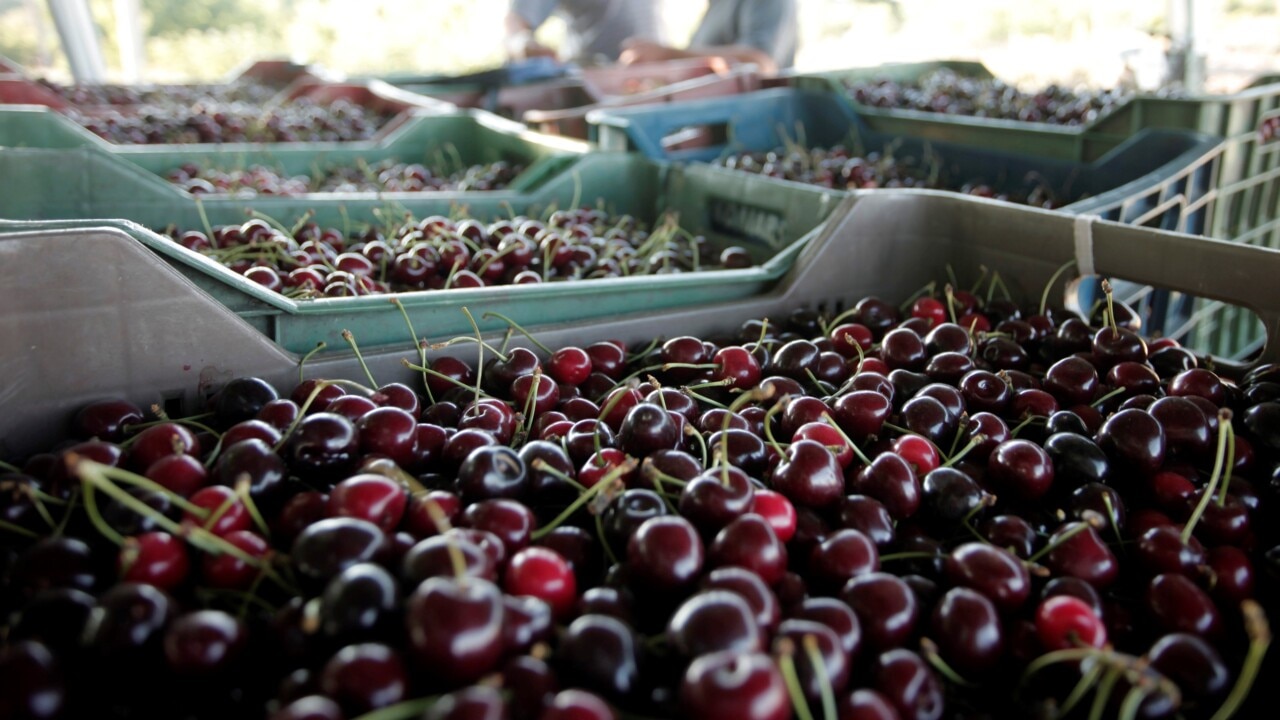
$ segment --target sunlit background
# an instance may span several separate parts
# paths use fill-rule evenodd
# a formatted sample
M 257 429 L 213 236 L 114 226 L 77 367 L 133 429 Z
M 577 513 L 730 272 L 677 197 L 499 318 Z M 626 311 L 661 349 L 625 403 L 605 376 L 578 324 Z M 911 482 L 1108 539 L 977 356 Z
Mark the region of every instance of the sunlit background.
M 502 62 L 501 23 L 507 0 L 123 0 L 87 0 L 98 28 L 109 78 L 116 81 L 218 79 L 253 59 L 282 56 L 317 64 L 341 74 L 456 73 L 493 66 Z M 1050 81 L 1111 86 L 1124 76 L 1149 89 L 1162 82 L 1170 32 L 1176 37 L 1186 0 L 869 0 L 799 0 L 802 43 L 796 67 L 806 71 L 944 58 L 978 59 L 1003 78 L 1028 84 Z M 1197 0 L 1196 45 L 1204 60 L 1204 88 L 1217 92 L 1238 89 L 1259 75 L 1280 71 L 1280 0 Z M 0 53 L 54 80 L 69 78 L 69 69 L 44 0 L 0 0 Z M 668 39 L 678 44 L 688 39 L 706 4 L 704 0 L 654 0 L 661 3 Z M 139 8 L 136 30 L 143 39 L 139 56 L 122 57 L 119 38 L 128 34 L 131 4 Z M 564 26 L 553 20 L 539 32 L 542 39 L 554 46 Z

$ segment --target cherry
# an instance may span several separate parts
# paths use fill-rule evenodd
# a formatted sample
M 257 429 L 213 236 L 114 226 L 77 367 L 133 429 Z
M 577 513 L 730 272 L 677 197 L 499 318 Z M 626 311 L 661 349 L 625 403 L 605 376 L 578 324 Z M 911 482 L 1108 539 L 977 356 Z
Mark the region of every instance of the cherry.
M 920 516 L 922 520 L 940 528 L 949 528 L 972 516 L 985 501 L 986 494 L 974 480 L 964 473 L 951 467 L 937 468 L 925 475 L 921 485 L 921 497 Z
M 854 529 L 841 529 L 831 534 L 814 547 L 810 555 L 808 565 L 810 580 L 819 588 L 838 589 L 852 578 L 874 572 L 879 569 L 879 555 L 875 545 L 868 536 Z
M 545 601 L 557 617 L 564 618 L 571 612 L 576 600 L 576 582 L 571 568 L 566 560 L 552 550 L 541 547 L 527 547 L 513 555 L 503 579 L 503 590 L 513 595 L 530 595 Z
M 113 586 L 98 599 L 99 611 L 94 613 L 86 629 L 85 643 L 108 658 L 118 661 L 131 659 L 140 660 L 159 644 L 163 632 L 176 610 L 174 600 L 163 591 L 150 585 L 124 582 Z
M 240 377 L 227 382 L 214 397 L 211 406 L 222 426 L 229 426 L 255 417 L 267 403 L 278 399 L 278 394 L 272 386 L 260 378 L 250 377 Z
M 566 347 L 554 352 L 546 365 L 548 373 L 556 382 L 566 385 L 579 385 L 586 381 L 593 368 L 592 359 L 585 350 L 577 347 Z
M 904 427 L 912 433 L 922 436 L 935 444 L 942 444 L 955 432 L 956 422 L 952 415 L 940 401 L 931 396 L 919 395 L 906 402 L 902 409 L 901 418 Z
M 778 540 L 783 543 L 789 542 L 795 533 L 797 517 L 794 506 L 782 495 L 772 490 L 764 489 L 754 490 L 751 511 L 763 517 L 772 529 Z
M 1054 479 L 1059 485 L 1072 488 L 1092 483 L 1105 483 L 1110 477 L 1110 465 L 1106 455 L 1098 445 L 1084 435 L 1071 432 L 1055 432 L 1044 441 L 1043 449 L 1047 454 L 1053 466 Z
M 776 535 L 767 521 L 756 514 L 745 514 L 726 525 L 716 536 L 709 550 L 709 561 L 712 566 L 723 568 L 728 567 L 740 567 L 751 571 L 771 585 L 780 580 L 787 568 L 788 553 L 786 547 Z
M 37 640 L 62 657 L 70 657 L 80 647 L 85 628 L 96 605 L 94 597 L 82 591 L 69 588 L 42 590 L 24 604 L 10 631 L 9 641 Z
M 1146 588 L 1146 605 L 1159 626 L 1170 632 L 1187 632 L 1212 640 L 1222 633 L 1222 621 L 1218 610 L 1209 596 L 1189 579 L 1183 575 L 1166 573 L 1154 576 Z
M 1198 396 L 1219 407 L 1224 406 L 1226 399 L 1226 391 L 1220 378 L 1214 373 L 1208 370 L 1200 368 L 1186 369 L 1179 373 L 1170 380 L 1168 391 L 1169 395 L 1175 397 Z
M 1230 682 L 1230 675 L 1218 652 L 1202 638 L 1193 634 L 1178 632 L 1162 636 L 1152 646 L 1147 654 L 1151 667 L 1174 682 L 1180 690 L 1198 701 L 1213 700 L 1225 692 Z
M 1203 550 L 1182 541 L 1179 529 L 1167 525 L 1148 529 L 1140 537 L 1135 549 L 1138 560 L 1150 574 L 1171 573 L 1178 573 L 1195 578 L 1206 563 L 1206 555 Z
M 207 482 L 208 474 L 203 464 L 194 456 L 182 454 L 176 454 L 163 457 L 148 467 L 145 474 L 147 478 L 184 497 L 189 497 Z
M 974 370 L 962 377 L 958 386 L 971 412 L 989 412 L 1001 415 L 1012 399 L 1013 393 L 1008 384 L 999 376 L 985 370 Z
M 127 401 L 118 399 L 109 399 L 89 403 L 78 410 L 72 421 L 72 433 L 74 437 L 84 440 L 96 439 L 117 444 L 125 439 L 127 426 L 144 422 L 144 415 L 141 409 Z
M 1068 522 L 1050 536 L 1048 543 L 1052 549 L 1044 556 L 1045 563 L 1054 573 L 1079 578 L 1088 582 L 1099 590 L 1106 589 L 1114 582 L 1119 573 L 1119 563 L 1091 525 L 1081 522 Z
M 1025 440 L 1009 440 L 997 446 L 988 458 L 987 477 L 1000 491 L 1009 491 L 1022 499 L 1033 500 L 1040 498 L 1049 491 L 1054 477 L 1054 465 L 1048 453 L 1038 445 Z
M 1134 409 L 1120 411 L 1109 417 L 1098 432 L 1098 444 L 1120 468 L 1144 475 L 1151 475 L 1158 471 L 1164 462 L 1166 450 L 1166 438 L 1160 422 L 1148 412 Z
M 1016 515 L 1005 514 L 991 517 L 983 521 L 978 528 L 979 534 L 995 547 L 1004 549 L 1022 559 L 1029 559 L 1034 553 L 1039 543 L 1039 538 L 1034 528 L 1024 519 Z
M 537 720 L 617 720 L 617 714 L 598 696 L 584 690 L 572 688 L 559 691 L 537 717 Z
M 37 541 L 21 553 L 13 564 L 9 578 L 11 586 L 22 594 L 30 596 L 45 590 L 57 588 L 68 588 L 92 593 L 98 584 L 97 567 L 91 547 L 81 540 L 69 537 L 48 537 Z
M 1066 649 L 1080 646 L 1103 647 L 1107 642 L 1106 626 L 1090 604 L 1079 598 L 1068 595 L 1054 595 L 1043 600 L 1037 607 L 1035 615 L 1036 632 L 1042 646 L 1049 651 Z
M 905 649 L 899 648 L 881 654 L 874 663 L 873 674 L 875 686 L 894 706 L 903 718 L 915 718 L 919 720 L 939 720 L 943 715 L 945 705 L 941 685 L 925 661 L 915 653 Z
M 433 576 L 422 582 L 407 600 L 405 620 L 411 648 L 422 668 L 450 684 L 473 682 L 496 667 L 503 650 L 502 634 L 503 606 L 501 591 L 489 581 L 474 577 L 463 580 Z
M 791 444 L 787 449 L 785 458 L 775 467 L 772 477 L 773 488 L 795 504 L 816 508 L 827 507 L 838 501 L 844 492 L 844 478 L 834 455 L 824 446 L 812 440 L 800 440 Z
M 897 709 L 885 695 L 875 690 L 867 688 L 861 688 L 837 699 L 838 717 L 842 720 L 898 720 L 900 716 Z
M 205 584 L 214 587 L 232 590 L 244 590 L 250 587 L 263 571 L 240 557 L 228 553 L 219 555 L 204 555 L 202 563 L 202 574 Z M 223 540 L 239 549 L 241 553 L 261 562 L 268 554 L 271 548 L 262 536 L 247 530 L 236 530 L 223 536 Z
M 708 590 L 693 595 L 679 607 L 668 623 L 667 637 L 674 649 L 683 656 L 691 658 L 717 651 L 755 652 L 763 649 L 764 637 L 751 608 L 740 595 L 728 591 Z
M 839 523 L 841 527 L 852 529 L 864 533 L 879 550 L 889 546 L 894 542 L 895 536 L 894 522 L 883 504 L 872 498 L 860 495 L 849 495 L 839 503 Z
M 216 535 L 224 536 L 234 531 L 247 530 L 251 527 L 252 519 L 246 507 L 237 497 L 235 491 L 225 486 L 210 486 L 199 490 L 190 497 L 190 503 L 208 511 L 208 518 L 203 520 L 189 513 L 184 513 L 184 521 L 205 527 L 210 519 L 214 521 L 206 528 Z
M 945 558 L 944 566 L 948 579 L 955 584 L 973 588 L 994 602 L 1003 612 L 1017 611 L 1028 598 L 1031 588 L 1030 576 L 1024 564 L 1012 554 L 995 546 L 974 542 L 960 545 Z
M 321 673 L 320 684 L 325 694 L 336 701 L 348 715 L 353 716 L 395 704 L 403 700 L 408 692 L 408 680 L 406 670 L 398 653 L 388 646 L 375 642 L 345 646 L 325 664 Z
M 143 472 L 154 463 L 164 457 L 175 454 L 200 455 L 200 445 L 194 434 L 186 428 L 176 423 L 163 423 L 146 428 L 132 440 L 129 456 L 130 463 Z
M 604 615 L 583 615 L 568 626 L 560 645 L 560 653 L 567 672 L 580 683 L 611 698 L 620 699 L 633 695 L 640 690 L 639 651 L 634 633 L 626 624 L 616 618 Z
M 1073 356 L 1058 361 L 1047 370 L 1043 382 L 1043 389 L 1055 397 L 1061 406 L 1068 407 L 1092 401 L 1100 386 L 1096 368 L 1089 361 Z
M 395 580 L 383 567 L 370 563 L 359 563 L 346 568 L 329 582 L 321 596 L 320 610 L 321 632 L 330 639 L 341 642 L 378 638 L 389 630 L 393 614 L 399 608 L 399 589 Z
M 1207 565 L 1216 580 L 1212 587 L 1213 594 L 1220 604 L 1238 605 L 1241 601 L 1254 596 L 1255 580 L 1253 565 L 1248 555 L 1241 549 L 1228 545 L 1221 545 L 1208 550 Z
M 701 572 L 704 558 L 703 544 L 697 532 L 689 521 L 679 516 L 662 516 L 646 520 L 630 538 L 627 550 L 627 570 L 642 587 L 651 587 L 658 591 L 675 591 L 688 587 Z
M 835 632 L 819 622 L 802 619 L 789 619 L 780 624 L 775 640 L 775 649 L 781 639 L 789 640 L 795 650 L 793 658 L 797 679 L 808 703 L 816 706 L 820 703 L 824 686 L 829 686 L 834 693 L 841 693 L 849 682 L 851 658 L 846 655 Z M 805 644 L 812 644 L 824 669 L 820 673 Z
M 853 492 L 871 497 L 882 503 L 890 516 L 897 520 L 903 520 L 915 514 L 920 505 L 920 483 L 907 461 L 895 453 L 887 452 L 879 455 L 867 466 L 858 472 L 849 487 Z
M 741 597 L 748 605 L 752 612 L 757 626 L 766 633 L 772 632 L 780 622 L 781 611 L 777 597 L 762 578 L 755 573 L 740 567 L 722 567 L 711 572 L 701 584 L 702 590 L 721 590 L 731 592 Z
M 243 622 L 224 612 L 216 610 L 200 610 L 177 617 L 166 631 L 163 642 L 165 656 L 170 668 L 178 675 L 208 677 L 227 673 L 233 668 L 248 644 L 248 630 Z
M 377 454 L 387 456 L 402 468 L 412 469 L 416 466 L 418 433 L 418 424 L 414 414 L 397 407 L 378 407 L 371 410 L 355 421 L 360 451 L 365 454 Z
M 329 514 L 333 517 L 350 517 L 374 522 L 384 533 L 391 533 L 400 524 L 407 502 L 406 492 L 398 483 L 381 475 L 361 474 L 349 478 L 337 484 L 330 493 L 328 502 Z
M 524 505 L 514 500 L 496 499 L 481 501 L 470 505 L 463 512 L 461 521 L 467 527 L 492 533 L 501 543 L 506 556 L 512 555 L 529 544 L 537 521 L 532 511 Z
M 520 498 L 527 491 L 529 483 L 526 468 L 519 455 L 509 447 L 497 445 L 488 445 L 475 448 L 467 455 L 458 470 L 457 485 L 459 494 L 466 503 L 492 498 Z
M 384 548 L 387 541 L 385 533 L 374 523 L 354 518 L 330 518 L 313 523 L 300 533 L 293 543 L 290 557 L 299 575 L 314 585 L 322 587 L 346 568 L 358 563 L 371 561 Z
M 923 437 L 916 435 L 902 435 L 893 442 L 892 452 L 900 456 L 910 464 L 917 476 L 923 475 L 937 468 L 941 463 L 940 453 L 935 445 Z
M 854 610 L 860 622 L 865 638 L 873 649 L 882 651 L 903 645 L 914 632 L 919 611 L 916 597 L 908 585 L 895 575 L 879 571 L 853 577 L 840 592 L 841 599 Z
M 742 653 L 726 651 L 701 656 L 690 664 L 680 684 L 680 707 L 687 716 L 712 720 L 785 720 L 791 717 L 791 705 L 782 675 L 770 657 L 761 653 Z
M 752 508 L 754 491 L 751 481 L 745 473 L 735 468 L 713 468 L 690 480 L 681 491 L 678 507 L 680 514 L 687 518 L 704 533 L 713 534 Z
M 182 540 L 164 532 L 149 532 L 127 540 L 121 549 L 117 565 L 122 580 L 150 584 L 167 591 L 172 591 L 186 579 L 190 565 L 186 549 Z
M 491 719 L 498 720 L 508 717 L 507 705 L 502 693 L 496 688 L 483 685 L 474 685 L 440 696 L 431 706 L 424 716 L 422 720 L 450 720 Z
M 286 442 L 286 457 L 292 469 L 300 475 L 322 479 L 334 479 L 348 472 L 354 465 L 359 448 L 355 426 L 346 418 L 333 413 L 318 412 L 303 418 Z
M 842 429 L 856 442 L 861 442 L 872 436 L 880 436 L 884 422 L 889 418 L 892 411 L 891 399 L 879 392 L 868 390 L 858 390 L 838 397 L 832 408 L 833 417 Z
M 992 668 L 1001 658 L 1004 648 L 1003 633 L 1000 620 L 995 607 L 986 596 L 965 587 L 954 587 L 946 593 L 934 608 L 931 621 L 932 635 L 936 640 L 941 655 L 951 666 L 964 668 L 969 672 L 980 674 Z
M 464 575 L 494 581 L 497 577 L 497 563 L 477 544 L 458 536 L 446 537 L 436 535 L 419 541 L 402 558 L 400 575 L 406 586 L 415 587 L 428 578 L 454 576 L 459 570 L 454 561 L 461 558 L 461 571 Z
M 62 717 L 68 703 L 67 688 L 57 659 L 48 647 L 36 641 L 22 641 L 0 649 L 0 672 L 6 680 L 6 690 L 0 709 L 6 717 L 40 720 Z M 785 689 L 783 695 L 785 703 Z

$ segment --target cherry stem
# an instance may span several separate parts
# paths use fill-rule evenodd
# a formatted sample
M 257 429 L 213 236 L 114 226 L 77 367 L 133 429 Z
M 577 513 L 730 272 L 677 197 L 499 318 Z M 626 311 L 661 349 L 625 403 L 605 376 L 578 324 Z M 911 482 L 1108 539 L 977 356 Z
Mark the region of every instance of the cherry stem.
M 914 302 L 922 297 L 931 297 L 936 290 L 937 281 L 931 281 L 917 290 L 908 297 L 899 307 L 900 312 L 905 313 L 910 309 Z M 833 326 L 837 323 L 832 322 Z M 850 311 L 844 314 L 849 314 Z
M 375 710 L 353 718 L 353 720 L 408 720 L 422 716 L 438 701 L 439 695 L 430 697 L 413 699 Z
M 56 528 L 57 524 L 48 510 L 42 498 L 40 497 L 41 493 L 31 486 L 26 485 L 22 486 L 24 494 L 31 500 L 37 512 L 46 523 L 51 530 Z
M 181 495 L 148 478 L 121 469 L 117 469 L 118 474 L 117 481 L 136 486 L 165 496 L 176 506 L 200 519 L 205 519 L 208 515 L 208 509 L 194 504 Z
M 13 473 L 22 473 L 22 470 L 16 466 L 7 462 L 0 461 L 0 470 Z
M 673 515 L 679 514 L 678 507 L 674 504 L 670 498 L 671 493 L 663 489 L 662 480 L 659 476 L 650 475 L 649 477 L 656 493 L 661 497 L 668 508 Z M 601 516 L 597 516 L 597 522 L 601 522 Z M 642 475 L 644 473 L 642 464 Z
M 323 350 L 327 347 L 327 342 L 321 341 L 317 343 L 316 347 L 309 351 L 300 359 L 298 368 L 299 378 L 299 383 L 303 382 L 304 378 L 304 371 L 306 363 L 317 353 Z
M 944 291 L 948 314 L 952 323 L 956 323 L 956 316 L 954 304 L 954 287 L 949 283 L 944 286 Z
M 322 380 L 318 381 L 300 408 L 298 414 L 282 434 L 281 438 L 272 448 L 274 452 L 279 452 L 305 416 L 307 411 L 318 395 L 326 388 L 330 385 L 334 384 L 333 381 Z
M 665 372 L 674 369 L 694 369 L 699 370 L 712 369 L 716 369 L 721 366 L 716 363 L 684 363 L 672 362 L 663 364 L 655 368 Z
M 888 422 L 882 423 L 882 427 L 904 435 L 914 434 L 912 431 L 904 427 Z
M 838 716 L 834 691 L 830 677 L 815 636 L 807 634 L 800 639 L 802 646 L 813 668 L 818 681 L 823 709 L 824 720 L 837 720 Z
M 524 412 L 526 419 L 526 425 L 524 429 L 525 436 L 528 436 L 532 431 L 534 422 L 537 399 L 542 379 L 542 371 L 540 366 L 534 368 L 532 384 L 530 391 L 525 403 Z
M 420 363 L 423 367 L 427 366 L 426 348 L 423 342 L 419 338 L 405 307 L 398 297 L 392 296 L 389 301 L 398 309 L 402 316 L 410 333 L 412 340 L 419 355 Z M 435 399 L 424 374 L 423 383 L 425 392 L 427 397 L 431 404 L 435 404 Z
M 941 467 L 951 467 L 961 460 L 975 448 L 984 443 L 988 438 L 984 435 L 980 434 L 973 437 L 968 444 L 944 463 Z
M 472 386 L 464 383 L 452 377 L 439 372 L 425 366 L 414 365 L 406 359 L 401 358 L 401 362 L 405 367 L 416 372 L 421 372 L 425 376 L 437 377 L 456 386 L 472 390 Z M 485 399 L 491 397 L 489 394 L 482 391 L 481 394 Z
M 536 339 L 534 336 L 513 320 L 502 314 L 495 312 L 489 311 L 482 314 L 482 319 L 495 318 L 507 323 L 511 328 L 525 336 L 531 343 L 548 355 L 554 354 L 550 348 Z
M 772 420 L 775 415 L 782 410 L 785 405 L 789 403 L 790 399 L 790 395 L 783 395 L 767 412 L 763 419 L 762 423 L 767 442 L 778 453 L 779 457 L 785 457 L 785 451 L 777 441 L 774 436 L 772 429 Z
M 271 531 L 250 494 L 251 481 L 248 473 L 241 473 L 236 480 L 234 492 L 249 513 L 255 524 L 264 537 L 270 537 Z
M 1076 535 L 1081 533 L 1092 527 L 1096 527 L 1093 521 L 1102 522 L 1098 515 L 1086 510 L 1085 515 L 1091 519 L 1073 522 L 1069 528 L 1061 532 L 1058 538 L 1030 556 L 1025 562 L 1027 565 L 1033 564 Z
M 1215 463 L 1209 480 L 1200 499 L 1184 527 L 1181 534 L 1181 539 L 1184 544 L 1188 543 L 1196 525 L 1212 500 L 1218 483 L 1221 480 L 1228 440 L 1231 436 L 1231 422 L 1232 414 L 1229 409 L 1224 408 L 1219 411 L 1219 425 L 1218 442 L 1215 455 Z
M 778 655 L 778 665 L 788 692 L 793 707 L 799 720 L 814 720 L 804 695 L 794 663 L 795 644 L 788 638 L 783 637 L 778 639 L 775 645 L 775 650 Z
M 603 525 L 603 514 L 596 514 L 594 517 L 594 523 L 597 535 L 606 556 L 610 563 L 614 565 L 618 564 L 619 560 L 609 544 Z M 670 501 L 663 495 L 663 499 L 670 505 Z M 674 508 L 671 512 L 675 513 Z
M 571 485 L 580 492 L 584 492 L 588 489 L 580 483 L 574 478 L 562 472 L 545 461 L 539 458 L 533 460 L 532 466 L 534 470 L 547 473 Z
M 40 534 L 5 520 L 0 520 L 0 529 L 17 535 L 31 539 L 39 539 L 42 537 Z
M 1118 667 L 1111 667 L 1102 678 L 1097 687 L 1087 720 L 1101 720 L 1108 702 L 1116 684 L 1120 678 L 1123 671 Z
M 230 509 L 240 498 L 234 494 L 224 499 L 222 503 L 206 518 L 202 525 L 205 530 L 211 531 L 217 523 Z
M 943 659 L 939 653 L 936 643 L 927 637 L 922 637 L 920 641 L 921 653 L 929 664 L 942 675 L 953 683 L 962 687 L 973 688 L 978 686 L 963 677 Z
M 1151 694 L 1152 690 L 1147 683 L 1140 682 L 1133 685 L 1126 694 L 1120 708 L 1117 716 L 1118 720 L 1136 720 L 1138 711 L 1143 701 Z
M 1052 288 L 1066 271 L 1075 265 L 1075 260 L 1073 259 L 1060 266 L 1050 278 L 1046 284 L 1043 291 L 1039 308 L 1039 314 L 1043 316 L 1046 313 L 1049 295 Z
M 484 360 L 484 356 L 485 344 L 477 323 L 469 309 L 464 306 L 461 309 L 471 325 L 475 333 L 478 345 L 478 357 L 476 371 L 475 392 L 474 401 L 477 405 L 480 399 Z
M 725 387 L 732 384 L 732 381 L 715 381 L 696 385 L 684 386 L 680 388 L 680 392 L 700 402 L 710 406 L 722 409 L 728 409 L 725 404 L 697 392 L 695 390 L 711 387 Z
M 1224 465 L 1224 472 L 1226 475 L 1226 480 L 1221 483 L 1217 498 L 1217 503 L 1220 508 L 1225 505 L 1235 460 L 1235 442 L 1234 429 L 1230 421 L 1223 423 L 1220 418 L 1220 430 L 1223 425 L 1226 426 L 1228 437 L 1226 444 L 1226 459 Z
M 534 541 L 544 537 L 571 517 L 576 512 L 598 495 L 615 484 L 619 478 L 635 469 L 636 463 L 634 459 L 628 457 L 624 462 L 611 470 L 594 485 L 581 494 L 555 518 L 550 523 L 534 531 L 531 537 Z
M 705 438 L 703 438 L 701 433 L 695 428 L 690 425 L 685 425 L 685 434 L 694 438 L 699 445 L 701 462 L 704 467 L 707 465 L 708 451 Z
M 871 461 L 868 457 L 829 414 L 824 412 L 822 416 L 823 421 L 831 427 L 838 433 L 845 443 L 864 465 L 870 465 Z
M 1082 675 L 1080 679 L 1064 701 L 1058 713 L 1058 717 L 1067 717 L 1088 692 L 1094 688 L 1105 667 L 1102 663 L 1094 663 Z
M 882 562 L 901 560 L 924 559 L 932 559 L 940 557 L 939 553 L 924 551 L 904 551 L 900 552 L 880 555 L 878 559 Z
M 1095 400 L 1090 405 L 1090 407 L 1096 408 L 1108 400 L 1127 391 L 1127 388 L 1119 387 L 1107 393 Z
M 1245 627 L 1250 643 L 1239 676 L 1229 695 L 1210 720 L 1226 720 L 1234 715 L 1247 697 L 1256 678 L 1272 638 L 1267 617 L 1261 606 L 1255 600 L 1247 599 L 1240 605 L 1244 616 Z
M 1021 430 L 1041 417 L 1029 413 L 1021 422 L 1010 431 L 1010 438 L 1016 438 Z
M 1107 306 L 1107 317 L 1113 331 L 1113 337 L 1119 334 L 1118 324 L 1116 320 L 1114 309 L 1114 300 L 1112 287 L 1109 281 L 1104 278 L 1101 282 L 1101 287 L 1105 295 Z

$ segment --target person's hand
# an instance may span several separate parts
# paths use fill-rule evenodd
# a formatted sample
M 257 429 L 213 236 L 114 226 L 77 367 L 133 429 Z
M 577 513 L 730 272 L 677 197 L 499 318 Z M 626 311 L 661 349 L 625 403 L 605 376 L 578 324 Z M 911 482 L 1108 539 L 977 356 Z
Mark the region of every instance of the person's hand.
M 508 57 L 513 60 L 524 60 L 539 57 L 548 57 L 555 58 L 557 54 L 555 50 L 538 42 L 529 31 L 511 36 L 507 39 L 506 48 Z
M 629 38 L 622 43 L 624 49 L 619 58 L 619 63 L 625 65 L 672 60 L 682 56 L 678 50 L 652 41 L 636 38 Z

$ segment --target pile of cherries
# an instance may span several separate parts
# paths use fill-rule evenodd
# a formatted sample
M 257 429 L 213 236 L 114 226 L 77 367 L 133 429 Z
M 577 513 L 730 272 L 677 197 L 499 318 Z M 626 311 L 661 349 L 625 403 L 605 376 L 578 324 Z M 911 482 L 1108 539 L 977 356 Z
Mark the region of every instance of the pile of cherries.
M 1039 176 L 1029 175 L 1023 179 L 1023 187 L 999 190 L 980 180 L 954 182 L 937 168 L 938 160 L 922 160 L 912 156 L 900 156 L 890 152 L 871 152 L 863 156 L 842 145 L 806 148 L 792 145 L 766 152 L 745 152 L 730 154 L 716 160 L 714 164 L 730 169 L 829 188 L 848 190 L 887 188 L 922 188 L 946 190 L 1050 209 L 1054 209 L 1075 200 L 1059 197 Z
M 243 142 L 355 141 L 369 139 L 398 113 L 380 109 L 371 109 L 343 98 L 324 105 L 306 97 L 268 108 L 256 103 L 243 103 L 143 106 L 130 113 L 111 111 L 99 112 L 67 111 L 69 117 L 103 139 L 120 144 L 177 144 Z
M 1257 693 L 1243 706 L 1266 651 L 1279 576 L 1280 366 L 1261 366 L 1235 381 L 1218 376 L 1173 341 L 1146 342 L 1128 326 L 1089 327 L 1079 316 L 956 292 L 897 306 L 869 297 L 835 318 L 800 309 L 779 322 L 749 321 L 721 337 L 678 336 L 630 349 L 607 339 L 539 352 L 473 343 L 425 361 L 414 384 L 304 380 L 283 397 L 259 378 L 233 379 L 212 395 L 206 412 L 188 419 L 153 418 L 124 400 L 95 401 L 75 415 L 69 440 L 0 477 L 3 708 L 18 717 L 351 719 L 379 710 L 378 718 L 578 720 L 641 717 L 743 720 L 1077 716 L 1141 718 L 1263 716 Z
M 923 76 L 917 83 L 905 84 L 891 79 L 878 79 L 845 83 L 856 102 L 868 106 L 1071 126 L 1086 124 L 1108 112 L 1128 98 L 1128 94 L 1118 90 L 1074 90 L 1056 85 L 1050 85 L 1033 92 L 1023 91 L 998 79 L 964 77 L 949 69 L 942 69 Z
M 1259 126 L 1259 142 L 1265 144 L 1273 142 L 1280 138 L 1280 114 L 1263 120 Z
M 199 252 L 271 290 L 297 298 L 334 297 L 564 281 L 748 267 L 754 262 L 748 250 L 732 245 L 713 255 L 705 237 L 687 234 L 668 216 L 651 233 L 631 215 L 613 217 L 600 210 L 582 208 L 552 212 L 545 221 L 521 216 L 489 222 L 433 216 L 406 222 L 392 229 L 372 227 L 347 237 L 341 230 L 303 222 L 291 234 L 260 219 L 214 228 L 212 232 L 167 230 L 167 236 L 190 250 Z
M 332 167 L 317 177 L 305 175 L 287 176 L 267 166 L 255 164 L 242 169 L 227 170 L 187 163 L 167 174 L 166 179 L 192 194 L 231 194 L 241 197 L 252 197 L 258 195 L 276 195 L 293 196 L 314 193 L 436 192 L 441 191 L 490 191 L 503 189 L 525 169 L 523 165 L 504 161 L 470 166 L 456 172 L 436 171 L 420 163 L 405 163 L 388 159 L 372 164 L 352 164 Z
M 106 84 L 66 85 L 40 78 L 39 84 L 71 103 L 82 106 L 91 105 L 136 106 L 143 105 L 173 110 L 198 104 L 217 104 L 242 103 L 265 104 L 279 92 L 279 88 L 257 82 L 249 81 L 215 84 L 166 84 L 126 85 Z

